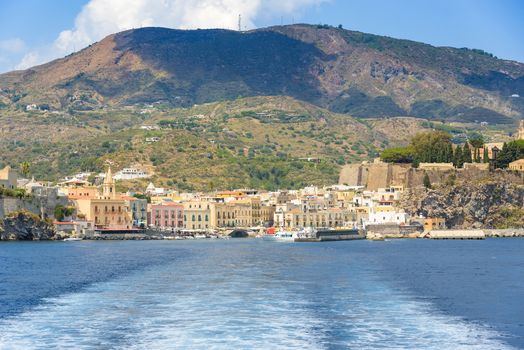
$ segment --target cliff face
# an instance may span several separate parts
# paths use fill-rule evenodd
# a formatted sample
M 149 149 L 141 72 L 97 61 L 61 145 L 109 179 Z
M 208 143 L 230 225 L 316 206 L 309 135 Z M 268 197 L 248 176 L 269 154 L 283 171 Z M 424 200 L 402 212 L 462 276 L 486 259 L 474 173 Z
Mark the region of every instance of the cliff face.
M 54 239 L 55 233 L 54 228 L 34 215 L 29 213 L 20 212 L 15 215 L 6 218 L 2 221 L 0 221 L 0 240 L 47 240 Z
M 434 217 L 445 218 L 448 228 L 495 228 L 524 227 L 524 186 L 502 181 L 494 181 L 485 183 L 463 183 L 449 187 L 440 187 L 434 190 L 428 190 L 420 187 L 407 190 L 404 194 L 399 205 L 411 215 L 422 215 L 426 217 Z

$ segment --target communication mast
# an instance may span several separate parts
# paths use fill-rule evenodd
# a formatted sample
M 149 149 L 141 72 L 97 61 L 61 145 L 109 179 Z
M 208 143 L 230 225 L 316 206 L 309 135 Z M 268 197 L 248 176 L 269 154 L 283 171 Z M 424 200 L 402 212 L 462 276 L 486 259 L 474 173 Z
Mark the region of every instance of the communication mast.
M 238 31 L 240 32 L 242 31 L 241 22 L 241 14 L 239 14 L 238 23 Z

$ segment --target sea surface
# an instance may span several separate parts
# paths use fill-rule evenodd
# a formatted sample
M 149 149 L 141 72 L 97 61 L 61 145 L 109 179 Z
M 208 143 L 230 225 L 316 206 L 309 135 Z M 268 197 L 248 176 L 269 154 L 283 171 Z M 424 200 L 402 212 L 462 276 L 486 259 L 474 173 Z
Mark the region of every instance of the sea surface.
M 324 243 L 289 243 L 267 242 L 256 239 L 233 240 L 80 242 L 26 242 L 0 243 L 0 349 L 360 349 L 501 349 L 524 348 L 524 239 L 493 239 L 482 241 L 393 240 L 382 242 L 359 241 Z

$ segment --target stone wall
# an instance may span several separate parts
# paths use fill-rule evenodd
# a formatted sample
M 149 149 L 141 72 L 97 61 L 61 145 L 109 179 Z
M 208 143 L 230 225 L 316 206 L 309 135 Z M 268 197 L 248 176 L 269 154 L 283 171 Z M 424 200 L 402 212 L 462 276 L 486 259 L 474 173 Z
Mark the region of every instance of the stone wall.
M 431 184 L 447 183 L 454 177 L 458 180 L 475 181 L 494 176 L 498 179 L 517 184 L 524 184 L 524 175 L 519 176 L 513 172 L 501 170 L 491 172 L 483 165 L 469 164 L 463 169 L 429 169 L 425 170 L 412 168 L 410 164 L 371 163 L 364 163 L 360 164 L 350 164 L 343 167 L 340 173 L 339 180 L 339 184 L 346 184 L 350 186 L 362 186 L 369 190 L 374 190 L 391 186 L 404 186 L 404 188 L 422 187 L 425 174 L 428 174 Z
M 376 190 L 380 188 L 385 188 L 391 186 L 403 186 L 407 188 L 422 185 L 425 171 L 417 169 L 413 169 L 410 164 L 375 163 L 371 164 L 364 163 L 362 164 L 352 164 L 344 166 L 340 173 L 339 184 L 346 184 L 350 186 L 363 186 L 369 190 Z M 441 182 L 449 173 L 436 170 L 430 170 L 428 173 L 433 183 Z
M 0 219 L 3 219 L 10 213 L 24 209 L 33 213 L 37 214 L 40 212 L 36 208 L 31 202 L 17 198 L 9 197 L 0 197 Z
M 54 218 L 54 211 L 57 205 L 67 206 L 68 202 L 67 197 L 59 196 L 57 190 L 53 188 L 45 188 L 33 194 L 32 198 L 28 199 L 21 199 L 13 197 L 0 197 L 0 219 L 5 218 L 9 213 L 21 210 L 23 209 L 39 216 Z

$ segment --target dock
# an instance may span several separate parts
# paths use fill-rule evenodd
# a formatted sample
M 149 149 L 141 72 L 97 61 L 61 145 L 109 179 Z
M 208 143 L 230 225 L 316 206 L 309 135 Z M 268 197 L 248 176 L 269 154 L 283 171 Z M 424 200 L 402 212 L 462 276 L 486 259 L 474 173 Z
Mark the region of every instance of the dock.
M 463 240 L 482 240 L 486 238 L 484 231 L 480 230 L 433 230 L 424 234 L 424 238 L 435 239 L 450 240 L 448 239 Z

